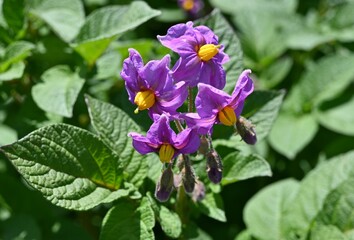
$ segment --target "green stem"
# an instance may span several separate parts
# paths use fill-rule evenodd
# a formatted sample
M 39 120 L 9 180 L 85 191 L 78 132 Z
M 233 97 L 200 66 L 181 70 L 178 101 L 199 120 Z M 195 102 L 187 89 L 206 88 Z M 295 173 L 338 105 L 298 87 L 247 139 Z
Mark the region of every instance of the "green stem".
M 188 112 L 192 113 L 194 111 L 193 107 L 194 109 L 193 105 L 194 101 L 193 100 L 193 95 L 192 88 L 190 87 L 188 87 Z

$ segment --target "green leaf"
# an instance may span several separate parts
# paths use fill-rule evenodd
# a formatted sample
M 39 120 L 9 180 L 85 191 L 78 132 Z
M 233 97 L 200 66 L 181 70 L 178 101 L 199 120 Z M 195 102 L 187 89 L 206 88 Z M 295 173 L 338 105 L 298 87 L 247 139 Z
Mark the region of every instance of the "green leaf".
M 12 80 L 21 78 L 24 72 L 25 66 L 26 65 L 22 62 L 18 62 L 13 64 L 12 64 L 10 68 L 7 71 L 0 73 L 0 81 L 10 81 Z
M 223 222 L 227 222 L 226 218 L 223 205 L 223 201 L 220 195 L 212 193 L 208 193 L 210 194 L 206 194 L 205 198 L 200 202 L 198 202 L 199 210 L 206 215 L 214 219 Z
M 284 215 L 288 208 L 290 208 L 292 204 L 291 204 L 296 194 L 300 184 L 296 181 L 291 179 L 287 179 L 267 186 L 250 199 L 244 209 L 244 220 L 247 226 L 247 228 L 250 234 L 260 240 L 277 240 L 286 239 L 287 234 L 284 230 Z
M 331 99 L 341 93 L 352 81 L 354 77 L 354 72 L 350 70 L 354 68 L 354 54 L 345 56 L 337 55 L 322 58 L 319 62 L 307 71 L 301 78 L 299 84 L 300 91 L 302 103 L 309 103 L 315 105 L 325 100 Z M 301 105 L 301 102 L 297 102 L 297 104 Z
M 7 144 L 9 144 L 17 140 L 17 132 L 13 129 L 5 125 L 2 125 L 0 122 L 0 146 Z
M 349 240 L 339 229 L 334 226 L 330 225 L 319 225 L 312 229 L 310 239 L 313 240 L 334 239 L 337 240 Z
M 2 8 L 4 19 L 5 19 L 7 24 L 7 28 L 12 32 L 15 38 L 20 34 L 19 32 L 23 29 L 25 22 L 25 1 L 21 0 L 3 0 L 3 4 Z
M 137 240 L 144 239 L 155 239 L 152 229 L 155 224 L 154 218 L 154 214 L 149 201 L 147 198 L 143 198 L 139 206 L 135 206 L 134 202 L 129 202 L 125 200 L 118 201 L 116 205 L 112 208 L 108 212 L 103 221 L 100 236 L 100 240 L 108 240 L 112 239 L 116 240 L 125 239 Z
M 150 8 L 144 1 L 133 1 L 130 5 L 112 6 L 101 8 L 95 11 L 89 15 L 72 45 L 77 52 L 91 65 L 95 62 L 98 57 L 103 53 L 110 43 L 121 34 L 138 26 L 152 18 L 158 16 L 161 12 Z
M 159 212 L 159 216 L 161 227 L 164 232 L 168 237 L 173 238 L 178 238 L 180 235 L 182 231 L 182 224 L 180 219 L 177 213 L 171 211 L 167 208 L 162 205 Z
M 285 92 L 286 91 L 280 90 L 278 91 L 255 91 L 247 98 L 243 112 L 242 116 L 243 115 L 251 121 L 255 125 L 255 129 L 257 134 L 257 140 L 260 141 L 266 137 L 269 133 L 278 115 L 278 112 L 281 106 Z
M 232 13 L 237 14 L 240 12 L 246 12 L 250 10 L 258 9 L 262 9 L 264 11 L 274 11 L 290 13 L 295 12 L 297 5 L 297 0 L 240 0 L 236 1 L 232 0 L 210 0 L 211 4 L 216 7 L 221 9 L 224 12 L 232 14 Z
M 236 34 L 233 29 L 227 21 L 220 12 L 219 10 L 215 9 L 211 14 L 204 18 L 196 21 L 196 25 L 205 25 L 212 29 L 218 37 L 218 42 L 226 47 L 224 50 L 229 56 L 230 60 L 223 66 L 227 74 L 226 85 L 224 91 L 228 92 L 232 92 L 234 88 L 238 78 L 243 69 L 243 55 L 240 42 Z
M 313 115 L 309 115 L 295 116 L 287 113 L 283 113 L 278 116 L 275 122 L 269 136 L 269 141 L 271 145 L 274 149 L 288 158 L 293 159 L 313 138 L 317 132 L 318 128 L 318 125 Z
M 182 231 L 182 224 L 178 214 L 170 210 L 164 206 L 156 203 L 155 199 L 154 198 L 150 192 L 147 192 L 147 197 L 149 200 L 156 217 L 160 224 L 162 229 L 167 236 L 171 238 L 177 238 L 181 235 Z
M 30 184 L 44 195 L 44 197 L 56 205 L 70 209 L 81 210 L 89 209 L 101 203 L 112 201 L 119 197 L 128 195 L 132 188 L 115 191 L 120 187 L 122 179 L 122 171 L 118 157 L 94 135 L 86 131 L 79 128 L 64 124 L 56 124 L 50 126 L 41 128 L 35 131 L 11 145 L 1 147 L 1 149 L 17 169 Z
M 344 186 L 341 184 L 349 180 L 352 182 L 354 178 L 354 166 L 353 162 L 354 156 L 354 151 L 353 151 L 337 156 L 319 166 L 309 173 L 301 183 L 298 193 L 294 199 L 287 215 L 285 226 L 287 226 L 289 232 L 294 232 L 300 234 L 309 231 L 314 221 L 320 212 L 332 212 L 331 208 L 338 207 L 333 205 L 328 206 L 329 202 L 335 199 L 342 201 L 347 205 L 346 199 L 350 200 L 350 205 L 354 203 L 350 193 L 343 198 L 341 197 L 337 198 L 337 193 L 341 192 L 348 187 L 348 185 Z M 338 209 L 338 214 L 343 210 L 351 208 L 342 204 Z M 324 209 L 324 207 L 331 207 L 328 209 Z M 346 219 L 337 219 L 341 221 Z M 347 212 L 348 216 L 351 213 Z
M 354 136 L 354 123 L 353 125 L 354 119 L 354 98 L 352 95 L 350 99 L 342 99 L 339 103 L 333 102 L 334 106 L 329 103 L 325 104 L 321 104 L 315 113 L 316 113 L 317 121 L 322 125 L 327 128 L 331 130 L 345 135 Z
M 327 225 L 333 225 L 344 232 L 354 229 L 354 177 L 345 181 L 336 188 L 330 192 L 324 201 L 322 210 L 317 214 L 316 221 L 317 223 Z
M 178 8 L 173 9 L 165 8 L 160 8 L 159 10 L 161 11 L 161 15 L 157 17 L 157 20 L 161 22 L 172 23 L 180 22 L 184 22 L 186 18 L 186 14 L 185 13 L 182 9 Z
M 85 18 L 84 8 L 81 0 L 63 0 L 59 1 L 55 0 L 42 0 L 39 4 L 35 5 L 31 10 L 33 14 L 40 18 L 48 24 L 58 36 L 66 42 L 73 40 L 80 30 L 81 26 L 84 24 Z
M 238 234 L 235 239 L 236 240 L 255 240 L 252 236 L 249 230 L 244 230 Z
M 284 57 L 276 61 L 266 68 L 260 74 L 260 78 L 258 82 L 260 84 L 265 88 L 269 89 L 274 87 L 282 81 L 289 72 L 293 64 L 293 62 L 292 58 L 288 57 Z
M 223 160 L 223 175 L 222 184 L 225 185 L 236 182 L 236 181 L 248 179 L 253 177 L 262 176 L 271 176 L 272 174 L 270 167 L 267 161 L 261 157 L 257 155 L 253 154 L 247 155 L 240 152 L 235 152 L 226 156 Z
M 131 144 L 131 140 L 128 136 L 128 132 L 141 132 L 140 128 L 125 112 L 110 104 L 102 102 L 86 95 L 86 102 L 88 107 L 92 125 L 104 143 L 114 151 L 118 156 L 123 168 L 129 175 L 127 180 L 139 187 L 143 182 L 148 173 L 147 156 L 142 155 L 135 150 Z
M 274 21 L 274 17 L 281 21 L 289 15 L 284 12 L 278 12 L 264 11 L 264 8 L 258 8 L 245 11 L 238 12 L 233 19 L 236 24 L 241 31 L 240 37 L 244 52 L 247 57 L 254 62 L 256 68 L 264 68 L 279 57 L 286 49 L 286 42 L 285 40 L 287 36 L 280 31 L 281 28 L 278 21 Z
M 1 60 L 0 67 L 0 72 L 3 72 L 9 68 L 11 64 L 19 62 L 24 59 L 28 57 L 31 53 L 31 52 L 35 47 L 32 43 L 23 41 L 16 41 L 18 42 L 14 42 L 8 46 L 5 50 L 5 52 L 4 56 Z
M 97 73 L 95 76 L 96 79 L 102 80 L 110 78 L 118 78 L 121 67 L 121 56 L 118 52 L 114 51 L 110 51 L 103 55 L 98 59 L 96 63 L 97 69 Z
M 39 83 L 32 87 L 32 94 L 33 98 L 36 103 L 42 110 L 46 111 L 67 117 L 72 117 L 73 107 L 80 91 L 85 81 L 80 77 L 78 73 L 72 72 L 68 66 L 60 65 L 53 67 L 43 73 L 41 77 L 44 83 Z

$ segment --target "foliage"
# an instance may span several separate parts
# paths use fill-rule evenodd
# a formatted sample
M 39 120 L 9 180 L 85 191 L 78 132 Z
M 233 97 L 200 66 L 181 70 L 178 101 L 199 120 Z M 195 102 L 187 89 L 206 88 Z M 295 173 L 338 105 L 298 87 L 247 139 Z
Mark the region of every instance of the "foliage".
M 0 4 L 0 182 L 0 239 L 158 239 L 162 238 L 183 239 L 354 239 L 353 213 L 354 159 L 353 145 L 354 135 L 354 81 L 354 30 L 353 1 L 315 0 L 310 1 L 284 0 L 206 0 L 201 18 L 186 14 L 177 6 L 177 2 L 125 1 L 119 5 L 113 0 L 29 0 L 2 0 Z M 215 32 L 231 60 L 223 66 L 226 71 L 226 91 L 231 93 L 242 70 L 251 68 L 256 90 L 247 98 L 242 115 L 254 123 L 258 141 L 256 145 L 248 145 L 230 128 L 218 125 L 213 130 L 213 146 L 220 156 L 223 164 L 223 178 L 220 184 L 211 183 L 207 177 L 205 156 L 195 153 L 190 159 L 198 177 L 198 189 L 190 195 L 180 188 L 163 204 L 154 198 L 155 185 L 163 168 L 156 154 L 141 155 L 132 146 L 128 132 L 147 132 L 152 122 L 146 111 L 135 115 L 133 106 L 129 101 L 120 72 L 129 48 L 137 49 L 145 62 L 162 58 L 166 54 L 171 54 L 173 65 L 178 57 L 157 42 L 156 35 L 164 35 L 173 24 L 194 19 L 195 25 L 206 25 Z

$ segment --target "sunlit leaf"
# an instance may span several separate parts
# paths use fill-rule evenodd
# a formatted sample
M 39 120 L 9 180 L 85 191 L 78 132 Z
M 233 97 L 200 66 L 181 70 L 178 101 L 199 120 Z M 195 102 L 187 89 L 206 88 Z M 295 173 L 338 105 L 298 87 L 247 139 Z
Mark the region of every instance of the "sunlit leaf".
M 45 111 L 58 114 L 67 117 L 72 117 L 73 107 L 80 91 L 84 83 L 84 79 L 81 78 L 78 73 L 72 72 L 68 66 L 64 66 L 60 65 L 52 68 L 43 73 L 42 78 L 43 82 L 35 85 L 32 89 L 32 95 L 34 100 L 39 107 Z
M 26 136 L 13 144 L 1 147 L 1 149 L 27 181 L 35 188 L 41 192 L 49 201 L 56 205 L 70 209 L 81 210 L 89 209 L 103 202 L 109 202 L 121 196 L 127 196 L 132 189 L 127 185 L 131 189 L 123 189 L 119 190 L 123 176 L 119 158 L 94 135 L 86 131 L 79 128 L 64 124 L 57 124 L 39 129 Z

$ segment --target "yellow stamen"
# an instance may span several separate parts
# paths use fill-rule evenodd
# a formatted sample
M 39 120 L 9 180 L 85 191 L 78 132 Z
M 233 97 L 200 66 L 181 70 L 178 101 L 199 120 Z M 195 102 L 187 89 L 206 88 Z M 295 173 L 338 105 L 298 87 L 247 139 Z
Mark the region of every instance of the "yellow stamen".
M 227 106 L 223 108 L 218 114 L 219 121 L 223 124 L 227 126 L 232 126 L 236 123 L 237 119 L 236 115 L 235 114 L 234 109 L 229 106 Z
M 182 6 L 185 11 L 188 11 L 192 10 L 193 6 L 194 8 L 194 0 L 185 0 L 182 5 Z
M 135 97 L 134 102 L 138 106 L 137 109 L 133 112 L 137 114 L 139 110 L 143 110 L 147 109 L 151 107 L 155 104 L 155 97 L 154 92 L 150 90 L 145 90 L 147 91 L 141 91 L 137 93 Z
M 208 61 L 214 57 L 219 51 L 220 45 L 208 44 L 201 46 L 198 52 L 198 57 L 203 61 Z
M 163 144 L 160 148 L 159 153 L 160 161 L 163 163 L 169 163 L 171 160 L 175 152 L 174 148 L 169 144 Z

